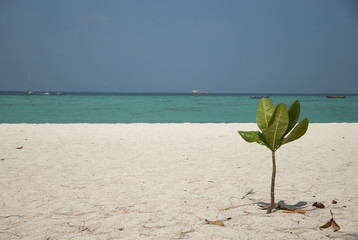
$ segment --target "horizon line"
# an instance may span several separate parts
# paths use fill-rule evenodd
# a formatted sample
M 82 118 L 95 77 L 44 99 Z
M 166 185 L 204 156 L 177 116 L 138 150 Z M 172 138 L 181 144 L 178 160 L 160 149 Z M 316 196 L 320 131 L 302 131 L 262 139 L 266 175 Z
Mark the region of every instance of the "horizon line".
M 191 95 L 245 95 L 260 95 L 260 96 L 264 95 L 268 96 L 275 95 L 324 95 L 322 96 L 329 95 L 358 95 L 358 93 L 337 93 L 332 92 L 322 93 L 304 93 L 300 92 L 294 93 L 280 92 L 276 93 L 260 92 L 209 92 L 205 94 L 195 94 L 190 91 L 188 92 L 172 92 L 168 91 L 168 92 L 145 91 L 130 91 L 126 92 L 108 91 L 33 91 L 35 95 L 38 94 L 49 93 L 53 93 L 82 94 L 168 94 Z M 4 95 L 4 94 L 8 93 L 19 94 L 26 94 L 27 91 L 8 90 L 10 91 L 0 90 L 0 94 Z

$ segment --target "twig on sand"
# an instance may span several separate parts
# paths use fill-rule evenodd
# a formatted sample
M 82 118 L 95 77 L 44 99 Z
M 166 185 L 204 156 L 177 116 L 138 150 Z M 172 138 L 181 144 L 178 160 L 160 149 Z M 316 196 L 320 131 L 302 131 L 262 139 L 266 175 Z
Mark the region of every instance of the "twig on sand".
M 255 193 L 253 189 L 251 189 L 240 199 L 243 199 L 250 195 L 254 194 Z

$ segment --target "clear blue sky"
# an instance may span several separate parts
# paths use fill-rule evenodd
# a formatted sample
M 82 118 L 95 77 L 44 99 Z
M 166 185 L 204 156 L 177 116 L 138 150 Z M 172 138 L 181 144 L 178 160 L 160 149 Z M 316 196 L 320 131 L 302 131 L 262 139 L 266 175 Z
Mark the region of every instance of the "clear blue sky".
M 219 93 L 358 93 L 358 0 L 270 0 L 254 1 L 224 0 L 68 0 L 0 0 L 0 91 L 22 91 L 27 89 L 27 74 L 31 72 L 31 84 L 34 91 L 90 91 L 113 92 L 191 92 L 193 89 Z

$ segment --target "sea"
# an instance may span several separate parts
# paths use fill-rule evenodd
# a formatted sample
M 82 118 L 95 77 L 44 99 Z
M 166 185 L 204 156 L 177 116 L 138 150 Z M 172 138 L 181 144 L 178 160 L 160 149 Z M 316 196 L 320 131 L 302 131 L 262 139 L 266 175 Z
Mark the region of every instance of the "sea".
M 252 123 L 256 122 L 256 110 L 259 99 L 251 99 L 252 94 L 202 94 L 152 93 L 67 93 L 63 94 L 49 93 L 36 93 L 30 96 L 23 92 L 0 92 L 0 123 Z M 299 100 L 301 105 L 301 112 L 300 119 L 308 118 L 311 123 L 329 123 L 358 122 L 358 95 L 345 95 L 345 98 L 328 98 L 324 95 L 280 94 L 268 96 L 274 105 L 284 103 L 289 107 L 293 101 Z

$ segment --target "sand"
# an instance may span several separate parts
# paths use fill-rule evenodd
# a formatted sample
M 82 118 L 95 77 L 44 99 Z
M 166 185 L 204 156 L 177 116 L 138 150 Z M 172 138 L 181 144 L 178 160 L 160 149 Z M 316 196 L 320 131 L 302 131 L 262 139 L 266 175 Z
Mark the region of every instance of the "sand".
M 198 239 L 358 239 L 358 123 L 325 124 L 311 124 L 305 136 L 298 140 L 283 146 L 277 152 L 276 199 L 287 204 L 306 203 L 306 214 L 286 213 L 281 210 L 268 214 L 257 206 L 258 202 L 270 202 L 271 152 L 263 146 L 247 143 L 237 134 L 237 130 L 257 130 L 256 124 L 42 124 L 0 124 L 0 239 Z M 331 228 L 321 230 L 318 228 L 330 219 L 330 209 L 341 228 L 337 233 Z M 223 220 L 224 226 L 206 224 L 206 220 Z M 311 206 L 315 202 L 321 202 L 327 207 L 322 209 Z

